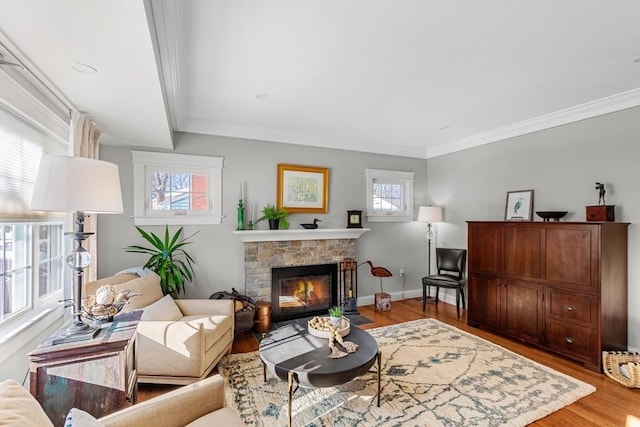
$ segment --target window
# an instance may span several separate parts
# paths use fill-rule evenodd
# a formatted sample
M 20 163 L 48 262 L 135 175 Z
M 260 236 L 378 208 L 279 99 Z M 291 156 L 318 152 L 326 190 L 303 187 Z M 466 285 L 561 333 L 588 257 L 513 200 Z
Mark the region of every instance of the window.
M 367 219 L 371 222 L 407 222 L 413 220 L 413 204 L 414 172 L 408 172 L 372 169 L 366 169 L 367 193 Z
M 220 224 L 222 219 L 222 174 L 223 158 L 202 156 L 132 151 L 134 167 L 134 220 L 137 225 L 155 225 L 174 224 L 178 225 L 195 224 Z
M 20 224 L 0 224 L 0 306 L 0 322 L 10 319 L 26 311 L 53 300 L 54 302 L 61 298 L 64 269 L 63 244 L 63 227 L 62 223 L 40 224 L 36 223 Z
M 56 213 L 34 212 L 29 209 L 31 196 L 41 158 L 44 154 L 67 154 L 68 143 L 54 134 L 44 130 L 38 125 L 24 118 L 19 114 L 0 104 L 0 147 L 2 154 L 0 158 L 0 326 L 8 325 L 14 319 L 54 305 L 63 297 L 64 269 L 64 243 L 63 222 L 66 215 Z

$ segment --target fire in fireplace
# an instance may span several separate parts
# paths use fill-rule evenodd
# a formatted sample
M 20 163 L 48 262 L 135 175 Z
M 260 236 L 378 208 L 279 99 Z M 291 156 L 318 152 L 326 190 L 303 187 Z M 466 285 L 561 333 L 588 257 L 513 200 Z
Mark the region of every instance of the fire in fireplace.
M 337 292 L 338 287 L 337 278 L 337 264 L 321 264 L 319 265 L 310 265 L 272 268 L 272 317 L 274 321 L 278 321 L 316 315 L 325 315 L 329 308 L 337 304 L 338 297 Z

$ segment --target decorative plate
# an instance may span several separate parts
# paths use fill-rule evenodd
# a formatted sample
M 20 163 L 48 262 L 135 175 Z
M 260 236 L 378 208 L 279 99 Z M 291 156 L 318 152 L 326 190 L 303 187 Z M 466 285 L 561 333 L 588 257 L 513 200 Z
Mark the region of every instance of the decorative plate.
M 318 330 L 310 326 L 311 320 L 308 323 L 308 330 L 311 335 L 324 339 L 328 339 L 330 335 L 329 331 Z M 342 324 L 338 331 L 339 335 L 343 337 L 350 333 L 350 323 L 348 319 L 342 316 Z M 318 319 L 330 319 L 327 317 L 318 317 Z

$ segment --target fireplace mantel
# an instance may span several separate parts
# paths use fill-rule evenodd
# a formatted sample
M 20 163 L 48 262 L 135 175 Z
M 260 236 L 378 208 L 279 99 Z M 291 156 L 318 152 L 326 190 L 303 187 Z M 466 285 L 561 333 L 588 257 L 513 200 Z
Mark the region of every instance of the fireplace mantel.
M 279 241 L 312 240 L 347 239 L 358 239 L 361 235 L 370 230 L 369 228 L 355 228 L 333 229 L 323 229 L 319 228 L 314 230 L 301 229 L 299 230 L 263 230 L 241 231 L 234 231 L 233 234 L 240 236 L 243 242 L 256 242 Z

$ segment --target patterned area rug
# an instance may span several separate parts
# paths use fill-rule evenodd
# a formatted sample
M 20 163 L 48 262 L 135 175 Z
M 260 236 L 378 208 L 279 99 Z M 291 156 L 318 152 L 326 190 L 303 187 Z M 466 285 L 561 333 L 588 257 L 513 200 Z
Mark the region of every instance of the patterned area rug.
M 293 403 L 293 426 L 300 426 L 524 426 L 562 408 L 595 391 L 594 387 L 523 357 L 478 337 L 434 319 L 422 319 L 367 331 L 377 340 L 382 353 L 382 380 L 381 407 L 376 406 L 376 374 L 372 372 L 342 386 L 318 389 L 301 388 L 295 393 Z M 287 418 L 287 384 L 267 373 L 267 382 L 263 382 L 263 369 L 258 352 L 228 355 L 219 366 L 220 373 L 227 379 L 227 404 L 237 410 L 249 426 L 285 426 Z

